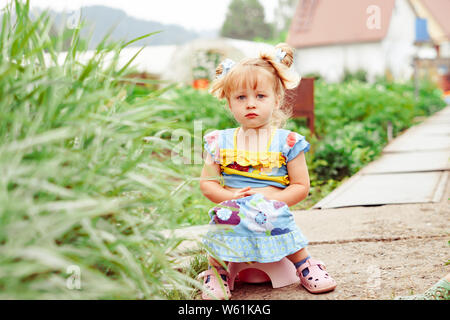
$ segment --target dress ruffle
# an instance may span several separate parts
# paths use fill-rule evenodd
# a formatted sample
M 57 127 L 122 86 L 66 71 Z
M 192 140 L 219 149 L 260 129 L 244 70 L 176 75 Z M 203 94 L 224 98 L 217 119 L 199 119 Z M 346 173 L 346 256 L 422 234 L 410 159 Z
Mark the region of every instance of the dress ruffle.
M 219 155 L 220 163 L 224 166 L 228 166 L 229 164 L 236 163 L 241 166 L 251 166 L 255 167 L 256 166 L 261 165 L 266 168 L 279 168 L 284 165 L 286 165 L 286 159 L 284 155 L 280 152 L 256 152 L 241 150 L 225 149 L 221 149 Z
M 252 261 L 264 263 L 279 261 L 286 256 L 294 253 L 307 246 L 307 241 L 298 229 L 288 233 L 267 237 L 259 236 L 261 237 L 249 236 L 250 237 L 229 236 L 225 233 L 218 234 L 209 232 L 204 239 L 204 244 L 213 252 L 218 256 L 225 261 L 238 262 L 248 262 Z
M 220 165 L 224 185 L 235 188 L 274 186 L 280 188 L 285 188 L 289 183 L 289 179 L 287 169 L 287 163 L 297 157 L 302 151 L 306 153 L 310 149 L 310 145 L 305 139 L 305 137 L 295 132 L 283 129 L 274 129 L 266 150 L 257 152 L 237 149 L 237 128 L 232 128 L 223 130 L 216 130 L 204 136 L 204 146 L 214 162 Z

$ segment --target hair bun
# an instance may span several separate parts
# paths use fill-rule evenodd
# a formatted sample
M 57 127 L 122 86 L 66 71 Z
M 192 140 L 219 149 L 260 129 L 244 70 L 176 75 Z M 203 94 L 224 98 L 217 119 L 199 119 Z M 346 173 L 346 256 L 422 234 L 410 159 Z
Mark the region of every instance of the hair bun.
M 223 66 L 221 62 L 217 67 L 216 70 L 215 75 L 216 73 L 216 78 L 220 77 L 220 76 L 223 72 L 224 68 L 223 70 Z
M 281 63 L 289 67 L 293 64 L 293 59 L 294 59 L 293 55 L 294 53 L 294 49 L 286 43 L 280 43 L 274 47 L 276 48 L 274 49 L 280 49 L 287 54 L 285 56 L 281 61 Z

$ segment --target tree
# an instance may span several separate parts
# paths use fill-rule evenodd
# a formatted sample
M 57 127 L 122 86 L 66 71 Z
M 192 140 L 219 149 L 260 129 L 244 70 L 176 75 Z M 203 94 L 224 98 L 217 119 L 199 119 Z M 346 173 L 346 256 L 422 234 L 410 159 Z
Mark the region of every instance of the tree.
M 221 30 L 221 36 L 242 39 L 251 40 L 257 37 L 268 39 L 272 36 L 272 25 L 265 22 L 265 15 L 263 6 L 259 2 L 258 0 L 232 0 L 229 6 L 225 21 Z
M 298 0 L 278 0 L 278 5 L 275 10 L 276 32 L 287 32 L 289 29 L 293 16 L 294 16 L 296 7 L 298 3 Z

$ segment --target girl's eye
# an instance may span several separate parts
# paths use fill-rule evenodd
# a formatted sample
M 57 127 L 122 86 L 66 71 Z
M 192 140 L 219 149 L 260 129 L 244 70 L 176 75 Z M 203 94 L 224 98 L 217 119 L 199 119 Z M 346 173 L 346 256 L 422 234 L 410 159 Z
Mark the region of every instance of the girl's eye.
M 258 94 L 257 97 L 257 98 L 261 99 L 265 97 L 266 96 L 262 94 Z
M 245 96 L 243 95 L 241 95 L 236 98 L 239 100 L 244 100 L 245 98 Z

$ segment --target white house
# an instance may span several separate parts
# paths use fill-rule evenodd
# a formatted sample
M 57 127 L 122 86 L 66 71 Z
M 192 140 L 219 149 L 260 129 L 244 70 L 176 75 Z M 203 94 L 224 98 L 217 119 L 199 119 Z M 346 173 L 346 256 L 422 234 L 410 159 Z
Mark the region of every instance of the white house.
M 433 46 L 418 48 L 417 43 L 417 18 L 422 15 L 417 12 L 417 2 L 434 2 L 433 9 L 438 11 L 448 7 L 450 0 L 338 0 L 299 0 L 289 31 L 287 41 L 290 45 L 297 49 L 294 62 L 296 70 L 302 75 L 313 73 L 318 73 L 328 81 L 333 82 L 340 81 L 344 75 L 345 71 L 354 72 L 359 69 L 366 70 L 369 82 L 379 75 L 383 75 L 389 71 L 396 80 L 409 79 L 414 73 L 413 63 L 414 57 L 420 56 L 432 58 L 436 56 L 436 52 Z M 437 21 L 433 19 L 432 24 Z
M 198 63 L 197 58 L 206 52 L 212 52 L 218 54 L 219 61 L 228 58 L 238 61 L 247 56 L 257 56 L 260 51 L 266 51 L 273 50 L 273 46 L 263 43 L 225 38 L 219 38 L 215 39 L 197 39 L 181 45 L 167 45 L 139 47 L 127 47 L 121 50 L 118 61 L 118 67 L 125 66 L 132 58 L 133 60 L 128 67 L 140 74 L 145 74 L 152 78 L 163 80 L 165 83 L 178 82 L 187 84 L 191 84 L 195 78 L 194 74 L 194 70 Z M 78 54 L 77 58 L 80 63 L 87 63 L 94 55 L 96 50 L 89 50 Z M 210 61 L 207 66 L 213 78 L 215 73 L 216 61 Z M 114 53 L 112 52 L 104 57 L 105 66 L 114 61 Z M 58 57 L 58 63 L 63 63 L 68 53 L 63 51 Z M 51 56 L 46 54 L 47 63 L 51 63 Z

